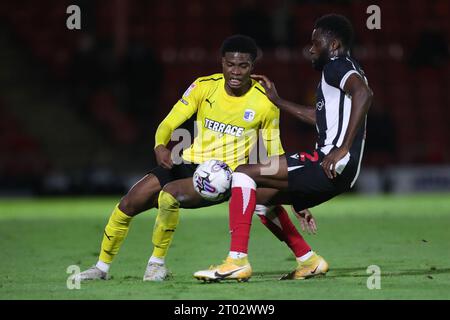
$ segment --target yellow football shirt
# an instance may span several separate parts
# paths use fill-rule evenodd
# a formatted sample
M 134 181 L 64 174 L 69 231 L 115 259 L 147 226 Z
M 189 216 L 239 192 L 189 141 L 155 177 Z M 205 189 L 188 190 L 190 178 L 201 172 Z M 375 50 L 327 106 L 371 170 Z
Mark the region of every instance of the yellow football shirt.
M 217 159 L 226 162 L 233 170 L 240 164 L 248 163 L 250 151 L 254 148 L 260 133 L 269 157 L 284 154 L 280 139 L 279 126 L 279 110 L 266 96 L 263 87 L 256 81 L 252 80 L 252 85 L 245 95 L 239 97 L 229 96 L 225 90 L 225 84 L 223 74 L 219 73 L 199 78 L 192 83 L 159 126 L 155 136 L 155 147 L 161 144 L 166 145 L 169 141 L 173 131 L 196 112 L 196 135 L 191 146 L 183 152 L 183 160 L 198 164 L 210 159 Z

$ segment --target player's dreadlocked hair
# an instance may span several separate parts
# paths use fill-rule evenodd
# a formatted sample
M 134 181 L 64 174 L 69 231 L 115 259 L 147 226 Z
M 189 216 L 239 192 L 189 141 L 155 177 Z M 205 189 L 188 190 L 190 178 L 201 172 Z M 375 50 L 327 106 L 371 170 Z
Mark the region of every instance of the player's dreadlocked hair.
M 342 44 L 345 48 L 350 49 L 352 45 L 353 41 L 353 28 L 351 22 L 345 17 L 341 15 L 335 14 L 330 14 L 320 17 L 315 23 L 314 28 L 316 29 L 320 28 L 324 33 L 335 37 L 341 40 Z
M 252 61 L 256 60 L 258 53 L 258 49 L 256 44 L 254 40 L 246 35 L 234 35 L 229 37 L 225 39 L 221 47 L 221 53 L 223 57 L 226 52 L 233 52 L 246 53 L 250 54 Z

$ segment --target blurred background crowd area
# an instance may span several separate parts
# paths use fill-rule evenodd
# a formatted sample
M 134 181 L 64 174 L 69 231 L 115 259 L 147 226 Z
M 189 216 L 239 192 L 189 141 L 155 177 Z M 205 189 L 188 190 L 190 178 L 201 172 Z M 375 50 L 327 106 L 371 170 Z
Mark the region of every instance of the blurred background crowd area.
M 82 194 L 122 192 L 155 165 L 153 152 L 154 134 L 159 123 L 194 79 L 221 71 L 219 48 L 225 37 L 237 33 L 253 36 L 263 52 L 254 72 L 266 74 L 274 81 L 282 98 L 314 106 L 315 89 L 321 74 L 311 68 L 308 51 L 314 21 L 323 14 L 338 13 L 347 15 L 356 30 L 353 54 L 365 70 L 375 97 L 368 119 L 367 142 L 362 169 L 383 172 L 394 167 L 440 167 L 448 176 L 450 128 L 450 79 L 449 50 L 450 28 L 450 0 L 360 1 L 306 1 L 232 0 L 222 1 L 188 0 L 184 1 L 100 0 L 70 1 L 66 0 L 16 1 L 0 1 L 0 194 Z M 314 148 L 315 129 L 281 114 L 282 141 L 287 152 Z M 67 6 L 77 4 L 81 10 L 81 30 L 69 30 L 66 26 Z M 377 4 L 381 10 L 381 30 L 369 30 L 366 26 L 367 6 Z M 445 188 L 450 188 L 450 179 L 438 182 Z M 382 180 L 380 190 L 389 191 L 390 187 Z

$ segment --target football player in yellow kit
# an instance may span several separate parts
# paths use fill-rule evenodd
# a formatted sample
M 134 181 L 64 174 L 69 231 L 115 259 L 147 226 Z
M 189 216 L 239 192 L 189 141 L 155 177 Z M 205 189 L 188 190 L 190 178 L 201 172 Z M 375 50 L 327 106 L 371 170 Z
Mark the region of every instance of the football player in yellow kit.
M 198 164 L 210 159 L 217 159 L 226 163 L 233 169 L 242 164 L 248 163 L 250 152 L 257 142 L 260 132 L 269 158 L 284 154 L 279 135 L 279 109 L 266 97 L 264 89 L 258 82 L 249 78 L 257 56 L 257 47 L 253 39 L 239 34 L 226 39 L 221 47 L 223 72 L 199 78 L 192 83 L 159 126 L 155 136 L 155 153 L 158 165 L 134 185 L 115 207 L 105 228 L 99 259 L 96 265 L 76 276 L 80 280 L 107 279 L 110 266 L 128 232 L 130 223 L 134 215 L 155 207 L 158 200 L 158 213 L 153 232 L 154 249 L 147 266 L 144 276 L 144 281 L 161 281 L 170 276 L 164 260 L 179 220 L 179 208 L 195 208 L 214 205 L 227 199 L 217 202 L 211 202 L 204 199 L 194 190 L 192 177 Z M 255 210 L 265 226 L 290 247 L 297 258 L 310 251 L 309 247 L 292 223 L 282 206 L 270 208 L 260 204 Z M 174 130 L 197 112 L 197 134 L 192 145 L 182 153 L 182 163 L 174 164 L 174 156 L 166 146 Z M 315 226 L 314 220 L 307 209 L 301 217 L 312 230 Z M 263 188 L 258 193 L 258 203 L 266 203 Z M 242 277 L 238 280 L 245 280 L 249 278 Z

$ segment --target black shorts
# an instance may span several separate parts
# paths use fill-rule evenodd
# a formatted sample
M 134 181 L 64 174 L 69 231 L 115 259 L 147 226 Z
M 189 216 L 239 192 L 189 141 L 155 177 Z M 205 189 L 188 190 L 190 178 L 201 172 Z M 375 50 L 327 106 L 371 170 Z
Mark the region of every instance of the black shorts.
M 166 184 L 175 180 L 183 179 L 193 177 L 195 171 L 198 165 L 199 164 L 186 164 L 182 163 L 178 165 L 173 165 L 172 169 L 166 169 L 160 166 L 154 168 L 148 173 L 155 175 L 159 181 L 162 189 Z
M 288 186 L 291 197 L 292 204 L 297 211 L 316 206 L 350 189 L 351 183 L 356 175 L 357 163 L 351 156 L 344 170 L 333 179 L 329 179 L 326 175 L 321 165 L 320 165 L 324 157 L 323 153 L 317 150 L 311 152 L 286 153 L 288 169 Z

